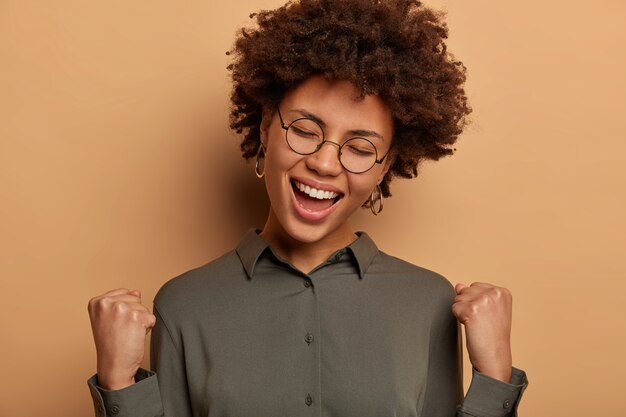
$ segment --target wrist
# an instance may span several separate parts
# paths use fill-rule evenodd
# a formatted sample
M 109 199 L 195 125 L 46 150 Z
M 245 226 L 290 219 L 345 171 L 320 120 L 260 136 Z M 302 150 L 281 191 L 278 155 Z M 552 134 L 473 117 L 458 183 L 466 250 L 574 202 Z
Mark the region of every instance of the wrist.
M 121 374 L 117 373 L 98 370 L 97 375 L 97 384 L 102 388 L 108 390 L 119 390 L 127 387 L 135 383 L 135 375 L 130 376 L 127 374 Z
M 509 383 L 511 377 L 512 367 L 512 357 L 509 355 L 504 355 L 504 357 L 499 360 L 495 360 L 488 363 L 484 363 L 479 366 L 474 366 L 479 372 L 492 378 L 506 383 Z

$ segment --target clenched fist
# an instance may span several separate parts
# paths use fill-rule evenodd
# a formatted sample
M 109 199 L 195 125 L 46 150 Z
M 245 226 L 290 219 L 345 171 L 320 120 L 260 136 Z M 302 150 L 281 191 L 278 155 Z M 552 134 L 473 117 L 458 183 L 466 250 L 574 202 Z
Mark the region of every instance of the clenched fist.
M 146 335 L 155 324 L 156 318 L 141 302 L 141 295 L 138 290 L 116 289 L 91 299 L 88 304 L 88 309 L 97 352 L 97 364 L 98 384 L 103 388 L 111 390 L 118 390 L 133 384 L 135 375 L 143 360 Z
M 507 383 L 510 379 L 512 360 L 510 339 L 512 316 L 512 295 L 506 288 L 498 287 L 490 284 L 475 282 L 468 286 L 459 283 L 455 287 L 456 295 L 452 310 L 458 321 L 465 326 L 466 342 L 470 360 L 474 368 L 484 374 Z

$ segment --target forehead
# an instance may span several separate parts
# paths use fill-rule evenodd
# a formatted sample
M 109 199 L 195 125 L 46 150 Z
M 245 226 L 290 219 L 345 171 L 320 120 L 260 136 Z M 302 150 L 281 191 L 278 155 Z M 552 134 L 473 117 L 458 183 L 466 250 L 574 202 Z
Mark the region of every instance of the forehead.
M 379 96 L 371 95 L 361 97 L 359 89 L 349 81 L 339 80 L 330 80 L 322 76 L 313 76 L 287 92 L 281 101 L 280 108 L 284 115 L 291 115 L 294 111 L 303 110 L 320 118 L 326 125 L 337 129 L 354 130 L 362 129 L 376 131 L 386 138 L 391 138 L 393 123 L 390 109 Z

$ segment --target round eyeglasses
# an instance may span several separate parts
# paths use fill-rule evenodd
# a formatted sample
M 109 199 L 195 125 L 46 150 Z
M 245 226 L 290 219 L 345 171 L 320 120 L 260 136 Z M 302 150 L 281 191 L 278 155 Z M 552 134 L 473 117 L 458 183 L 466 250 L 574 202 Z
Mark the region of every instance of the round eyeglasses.
M 310 155 L 320 150 L 324 143 L 330 143 L 338 147 L 338 155 L 340 163 L 346 171 L 357 174 L 365 172 L 369 170 L 376 164 L 381 164 L 385 159 L 389 152 L 379 159 L 376 146 L 368 139 L 361 137 L 354 137 L 350 138 L 341 144 L 325 139 L 323 129 L 320 124 L 311 118 L 303 117 L 296 119 L 287 125 L 283 120 L 280 109 L 277 109 L 281 124 L 281 126 L 285 131 L 285 135 L 288 146 L 296 153 L 302 155 Z

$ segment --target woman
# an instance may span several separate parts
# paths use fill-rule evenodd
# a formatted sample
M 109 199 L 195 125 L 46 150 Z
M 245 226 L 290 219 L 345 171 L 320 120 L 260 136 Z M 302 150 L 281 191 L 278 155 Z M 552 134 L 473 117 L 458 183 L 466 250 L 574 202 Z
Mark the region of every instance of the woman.
M 288 416 L 307 415 L 375 417 L 394 416 L 512 416 L 527 382 L 524 372 L 512 367 L 510 343 L 511 297 L 508 290 L 484 283 L 451 286 L 444 277 L 380 252 L 366 233 L 352 231 L 348 218 L 363 205 L 379 214 L 393 177 L 415 177 L 419 161 L 449 155 L 469 111 L 463 89 L 464 67 L 445 51 L 446 29 L 439 16 L 416 1 L 302 0 L 255 16 L 259 28 L 241 31 L 234 48 L 231 127 L 245 135 L 241 145 L 244 158 L 256 157 L 256 174 L 264 180 L 272 208 L 262 231 L 250 231 L 234 250 L 165 284 L 154 299 L 154 316 L 141 302 L 139 291 L 119 289 L 91 299 L 89 309 L 98 355 L 97 374 L 88 381 L 98 416 Z M 474 369 L 472 385 L 463 400 L 457 318 L 466 328 L 468 353 Z M 145 335 L 151 328 L 151 371 L 141 369 Z

